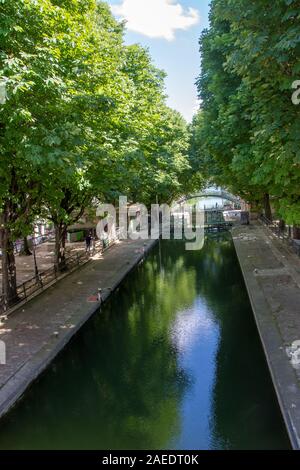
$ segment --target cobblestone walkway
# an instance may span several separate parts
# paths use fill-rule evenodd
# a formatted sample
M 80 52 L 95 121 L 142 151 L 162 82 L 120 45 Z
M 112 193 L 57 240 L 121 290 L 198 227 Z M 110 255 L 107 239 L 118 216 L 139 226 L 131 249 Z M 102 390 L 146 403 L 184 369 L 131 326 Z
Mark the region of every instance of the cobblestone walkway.
M 277 394 L 290 437 L 294 448 L 300 448 L 300 368 L 292 364 L 288 349 L 294 341 L 300 340 L 300 260 L 298 256 L 290 252 L 287 246 L 279 240 L 266 228 L 258 223 L 248 226 L 241 226 L 233 228 L 233 238 L 256 320 Z
M 75 333 L 99 307 L 96 297 L 98 287 L 103 290 L 103 299 L 107 298 L 111 292 L 121 281 L 132 268 L 143 257 L 145 252 L 151 248 L 155 242 L 133 241 L 128 240 L 118 242 L 102 255 L 97 255 L 81 268 L 72 273 L 13 313 L 0 326 L 0 340 L 4 341 L 6 346 L 6 365 L 0 365 L 0 416 L 6 412 L 23 393 L 28 386 L 47 366 L 56 355 L 67 343 Z

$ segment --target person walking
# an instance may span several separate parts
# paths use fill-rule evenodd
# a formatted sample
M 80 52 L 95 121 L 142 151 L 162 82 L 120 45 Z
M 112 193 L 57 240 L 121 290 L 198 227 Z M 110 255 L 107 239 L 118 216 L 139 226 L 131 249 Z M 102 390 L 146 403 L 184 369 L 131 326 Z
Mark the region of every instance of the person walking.
M 86 237 L 85 239 L 86 245 L 86 253 L 87 253 L 91 254 L 90 253 L 92 238 L 90 232 Z

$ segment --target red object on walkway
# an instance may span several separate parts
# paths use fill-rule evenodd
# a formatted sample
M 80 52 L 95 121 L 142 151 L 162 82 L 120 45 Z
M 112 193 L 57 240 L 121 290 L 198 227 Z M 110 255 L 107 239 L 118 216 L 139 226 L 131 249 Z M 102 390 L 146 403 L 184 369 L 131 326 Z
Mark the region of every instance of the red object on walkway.
M 98 302 L 98 297 L 95 295 L 88 297 L 87 300 L 89 302 Z

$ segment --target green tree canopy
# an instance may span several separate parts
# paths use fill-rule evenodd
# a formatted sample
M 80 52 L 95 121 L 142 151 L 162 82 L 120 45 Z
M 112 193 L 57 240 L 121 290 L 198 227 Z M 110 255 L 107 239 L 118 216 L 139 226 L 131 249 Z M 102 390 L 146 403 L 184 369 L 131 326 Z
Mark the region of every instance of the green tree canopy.
M 200 47 L 202 55 L 202 70 L 198 82 L 199 93 L 203 102 L 201 116 L 194 121 L 194 134 L 197 138 L 196 151 L 207 173 L 211 175 L 214 181 L 233 190 L 250 202 L 258 200 L 266 193 L 272 194 L 279 215 L 291 224 L 300 224 L 299 183 L 299 107 L 293 105 L 291 101 L 293 80 L 299 79 L 300 65 L 299 59 L 300 41 L 299 37 L 300 30 L 299 23 L 300 7 L 299 2 L 290 0 L 277 0 L 271 4 L 265 0 L 258 0 L 254 2 L 225 0 L 214 0 L 212 4 L 209 29 L 205 30 L 200 40 Z
M 67 226 L 79 218 L 94 199 L 112 201 L 120 194 L 127 195 L 130 200 L 151 203 L 159 196 L 161 202 L 168 201 L 183 190 L 183 183 L 189 168 L 187 152 L 188 146 L 188 133 L 186 124 L 179 114 L 167 108 L 165 102 L 164 73 L 153 66 L 149 52 L 138 45 L 126 46 L 124 42 L 124 26 L 114 19 L 106 3 L 95 0 L 82 1 L 78 0 L 1 0 L 0 5 L 0 82 L 1 86 L 0 123 L 0 196 L 3 291 L 6 298 L 13 299 L 16 295 L 16 273 L 13 246 L 14 239 L 29 233 L 36 215 L 42 214 L 54 222 L 56 229 L 56 265 L 64 259 L 64 243 Z

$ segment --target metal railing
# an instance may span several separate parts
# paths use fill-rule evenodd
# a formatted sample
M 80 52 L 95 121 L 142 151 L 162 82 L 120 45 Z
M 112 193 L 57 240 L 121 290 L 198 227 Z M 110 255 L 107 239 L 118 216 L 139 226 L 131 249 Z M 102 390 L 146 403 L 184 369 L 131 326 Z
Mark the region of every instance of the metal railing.
M 297 254 L 300 258 L 300 240 L 293 239 L 292 234 L 292 227 L 287 225 L 282 226 L 279 221 L 272 221 L 267 218 L 261 214 L 260 219 L 263 224 L 268 227 L 277 238 L 283 241 L 292 252 Z
M 84 252 L 67 255 L 64 260 L 61 269 L 59 269 L 55 266 L 39 273 L 35 276 L 17 286 L 17 294 L 15 298 L 6 298 L 2 295 L 0 295 L 0 314 L 7 314 L 10 309 L 25 301 L 30 299 L 33 295 L 42 290 L 50 284 L 56 282 L 62 275 L 75 269 L 86 263 L 91 257 L 98 253 L 103 253 L 113 245 L 119 238 L 119 231 L 116 231 L 116 236 L 103 242 L 99 242 L 99 245 L 91 248 L 90 252 L 86 251 Z

